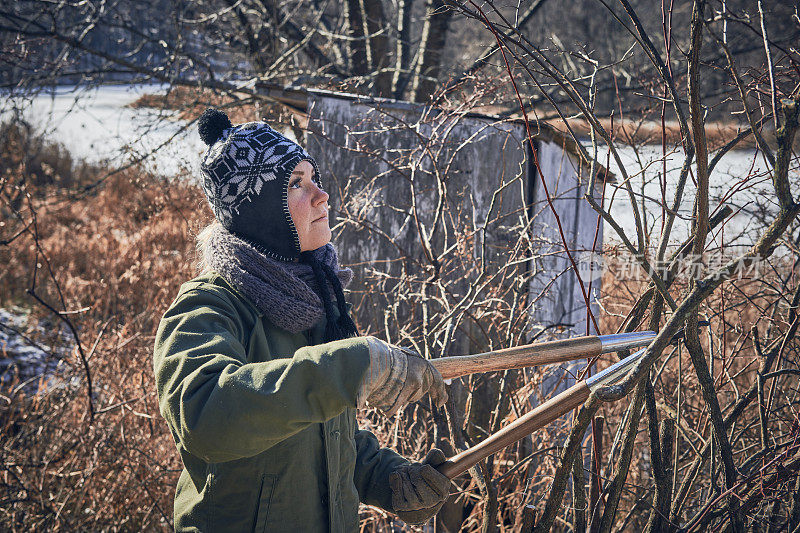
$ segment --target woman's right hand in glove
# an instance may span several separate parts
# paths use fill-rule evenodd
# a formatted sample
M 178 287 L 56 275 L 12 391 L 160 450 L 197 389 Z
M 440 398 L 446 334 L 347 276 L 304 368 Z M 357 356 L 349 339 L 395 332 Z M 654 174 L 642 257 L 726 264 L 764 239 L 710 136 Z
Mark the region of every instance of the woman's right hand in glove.
M 367 337 L 370 356 L 370 364 L 361 386 L 358 399 L 359 406 L 368 405 L 379 409 L 390 417 L 407 404 L 419 401 L 427 392 L 436 406 L 440 407 L 444 405 L 448 397 L 442 377 L 431 363 L 412 350 L 395 346 L 374 337 Z
M 437 467 L 446 461 L 444 454 L 440 449 L 434 448 L 428 454 L 422 463 L 406 463 L 395 469 L 389 476 L 389 482 L 392 493 L 392 503 L 393 511 L 405 522 L 411 524 L 422 524 L 426 522 L 439 511 L 449 496 L 450 480 L 438 471 Z

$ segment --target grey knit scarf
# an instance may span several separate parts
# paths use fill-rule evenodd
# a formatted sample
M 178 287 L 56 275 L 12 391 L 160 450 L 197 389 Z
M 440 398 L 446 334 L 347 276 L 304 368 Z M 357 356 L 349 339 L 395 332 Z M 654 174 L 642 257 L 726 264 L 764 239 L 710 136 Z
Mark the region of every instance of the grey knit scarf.
M 265 315 L 270 321 L 280 328 L 296 333 L 309 329 L 325 317 L 323 302 L 316 292 L 319 288 L 311 267 L 307 264 L 281 261 L 267 257 L 248 243 L 226 230 L 221 224 L 215 223 L 201 246 L 202 260 L 205 266 L 218 272 L 237 289 L 244 293 Z M 330 243 L 313 252 L 316 258 L 334 270 L 343 288 L 352 281 L 353 273 L 350 268 L 339 268 L 336 249 Z M 334 296 L 329 283 L 327 289 L 333 298 Z

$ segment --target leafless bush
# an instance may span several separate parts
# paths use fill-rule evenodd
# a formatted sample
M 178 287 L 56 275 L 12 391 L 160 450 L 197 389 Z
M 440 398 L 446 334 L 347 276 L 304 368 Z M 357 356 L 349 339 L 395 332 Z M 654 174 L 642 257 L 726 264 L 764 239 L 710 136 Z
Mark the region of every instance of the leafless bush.
M 621 162 L 619 141 L 606 130 L 594 110 L 595 76 L 580 80 L 560 66 L 553 53 L 520 32 L 494 4 L 467 2 L 452 5 L 487 28 L 496 38 L 512 83 L 536 88 L 568 128 L 564 108 L 552 97 L 551 85 L 570 100 L 568 106 L 590 125 L 592 148 L 587 153 L 601 154 L 600 146 L 618 163 L 637 235 L 628 236 L 606 207 L 588 193 L 586 197 L 642 268 L 648 282 L 647 290 L 636 289 L 619 328 L 630 331 L 644 324 L 660 332 L 644 360 L 624 383 L 598 395 L 606 401 L 628 397 L 626 413 L 603 471 L 603 496 L 591 511 L 601 531 L 633 525 L 651 530 L 727 528 L 736 531 L 762 523 L 770 528 L 795 527 L 797 508 L 785 503 L 797 480 L 796 416 L 791 414 L 796 403 L 796 308 L 800 297 L 795 278 L 798 205 L 790 192 L 797 189 L 797 160 L 792 150 L 797 123 L 797 50 L 780 48 L 770 41 L 760 2 L 761 38 L 765 52 L 763 68 L 742 78 L 727 45 L 727 25 L 746 24 L 722 4 L 694 2 L 687 28 L 672 27 L 672 8 L 662 7 L 666 60 L 652 30 L 645 29 L 635 8 L 623 1 L 619 12 L 608 6 L 608 15 L 627 27 L 636 44 L 651 59 L 650 94 L 660 97 L 662 126 L 668 116 L 679 123 L 681 134 L 679 148 L 683 161 L 673 200 L 666 196 L 666 158 L 659 201 L 650 202 L 660 209 L 661 228 L 649 226 L 642 191 L 633 191 L 634 179 L 645 179 Z M 724 229 L 732 199 L 725 196 L 713 212 L 709 203 L 709 176 L 719 157 L 752 134 L 769 168 L 771 201 L 750 249 L 727 250 L 724 243 L 739 235 L 712 234 L 714 223 Z M 709 44 L 728 61 L 723 66 L 735 91 L 731 94 L 746 116 L 749 127 L 711 155 L 706 135 L 700 80 L 705 69 L 700 48 Z M 548 530 L 563 516 L 561 506 L 565 483 L 577 454 L 563 454 L 537 530 Z M 681 248 L 666 254 L 690 172 L 694 183 L 691 232 Z M 679 353 L 662 356 L 679 330 L 684 331 L 687 362 Z M 769 263 L 768 272 L 754 279 L 735 279 L 741 273 L 761 261 Z M 586 54 L 572 57 L 597 72 L 613 67 L 614 58 L 604 65 Z M 670 56 L 672 39 L 686 43 L 686 63 Z M 645 411 L 649 430 L 644 446 L 637 446 L 640 414 Z M 710 267 L 708 256 L 719 249 L 734 255 Z M 777 140 L 770 146 L 764 137 L 765 125 L 773 125 Z M 691 276 L 678 270 L 683 260 L 699 265 Z M 754 172 L 740 178 L 739 184 L 753 185 L 760 177 Z M 701 313 L 711 323 L 708 335 L 699 333 Z M 663 154 L 673 150 L 662 135 Z M 777 359 L 783 371 L 771 372 Z M 583 410 L 596 411 L 596 404 L 587 404 Z M 774 253 L 780 243 L 786 245 L 776 257 Z M 677 74 L 679 64 L 686 76 Z

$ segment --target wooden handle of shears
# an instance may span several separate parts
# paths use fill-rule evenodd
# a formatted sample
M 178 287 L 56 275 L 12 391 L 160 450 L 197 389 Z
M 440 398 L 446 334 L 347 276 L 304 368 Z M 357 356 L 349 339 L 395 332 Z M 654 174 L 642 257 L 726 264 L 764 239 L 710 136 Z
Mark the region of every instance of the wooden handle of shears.
M 624 379 L 648 353 L 646 347 L 621 360 L 543 403 L 480 443 L 454 456 L 435 468 L 451 479 L 463 473 L 480 461 L 541 428 L 584 403 L 589 397 L 591 392 Z
M 480 443 L 452 457 L 435 468 L 449 478 L 453 479 L 466 471 L 480 461 L 541 428 L 568 412 L 583 404 L 588 398 L 590 394 L 589 386 L 583 381 L 570 388 L 537 407 Z
M 556 363 L 597 356 L 602 353 L 601 340 L 597 335 L 537 343 L 472 355 L 444 357 L 430 360 L 432 364 L 440 373 L 445 380 L 476 373 L 514 369 Z

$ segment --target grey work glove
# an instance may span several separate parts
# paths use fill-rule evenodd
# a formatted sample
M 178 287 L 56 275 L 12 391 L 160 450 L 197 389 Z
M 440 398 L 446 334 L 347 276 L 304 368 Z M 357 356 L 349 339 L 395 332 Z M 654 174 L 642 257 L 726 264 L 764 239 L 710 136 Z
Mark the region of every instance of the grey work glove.
M 392 493 L 392 502 L 393 510 L 401 520 L 407 523 L 416 525 L 425 523 L 440 510 L 449 495 L 450 479 L 439 472 L 435 467 L 446 461 L 445 454 L 440 450 L 434 447 L 427 455 L 422 463 L 407 463 L 396 468 L 389 476 L 389 482 Z
M 370 356 L 370 364 L 362 383 L 358 398 L 359 407 L 368 404 L 384 412 L 387 416 L 391 416 L 407 404 L 419 401 L 427 392 L 436 406 L 444 406 L 448 397 L 442 377 L 433 365 L 412 350 L 395 346 L 374 337 L 367 337 Z

